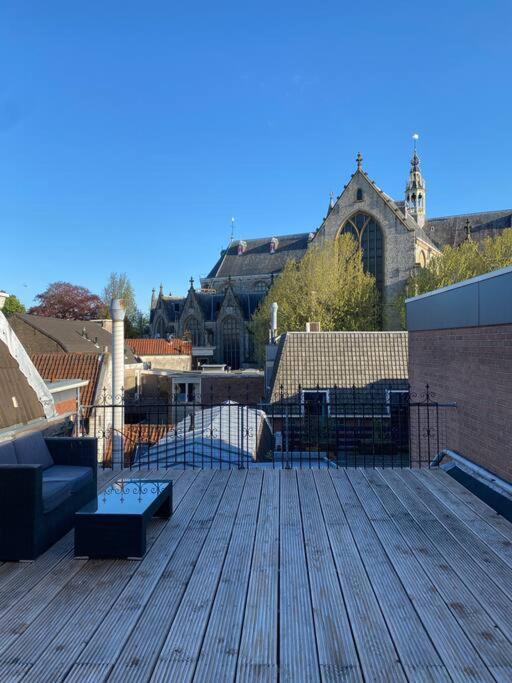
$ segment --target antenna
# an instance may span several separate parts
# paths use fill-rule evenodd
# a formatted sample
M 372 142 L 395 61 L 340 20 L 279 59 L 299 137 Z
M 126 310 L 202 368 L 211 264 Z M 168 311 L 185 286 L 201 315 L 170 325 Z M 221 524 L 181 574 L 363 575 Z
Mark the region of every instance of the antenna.
M 232 242 L 234 238 L 235 219 L 233 216 L 231 219 L 231 232 L 230 241 Z

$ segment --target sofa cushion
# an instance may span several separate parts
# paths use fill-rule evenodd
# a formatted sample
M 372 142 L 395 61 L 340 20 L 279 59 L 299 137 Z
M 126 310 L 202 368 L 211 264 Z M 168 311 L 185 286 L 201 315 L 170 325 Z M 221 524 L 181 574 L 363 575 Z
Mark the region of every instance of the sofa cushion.
M 0 444 L 0 464 L 18 464 L 15 449 L 12 441 L 7 441 L 7 442 Z
M 65 482 L 71 484 L 73 494 L 80 491 L 84 486 L 93 481 L 93 472 L 91 467 L 53 465 L 43 471 L 43 483 L 48 482 Z
M 46 513 L 50 512 L 55 509 L 70 497 L 72 493 L 72 484 L 68 482 L 43 482 L 42 489 L 42 494 L 43 512 Z
M 38 464 L 43 466 L 44 468 L 52 466 L 54 463 L 41 432 L 33 432 L 15 439 L 14 443 L 17 459 L 19 464 Z

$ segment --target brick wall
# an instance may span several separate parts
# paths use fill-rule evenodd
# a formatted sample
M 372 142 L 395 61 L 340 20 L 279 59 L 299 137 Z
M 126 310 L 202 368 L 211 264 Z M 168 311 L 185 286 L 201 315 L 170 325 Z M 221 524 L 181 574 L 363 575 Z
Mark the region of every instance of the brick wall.
M 446 446 L 507 480 L 512 482 L 512 324 L 491 326 L 421 331 L 410 331 L 409 336 L 409 377 L 412 391 L 421 394 L 427 382 L 437 402 L 457 402 L 457 408 L 446 412 L 445 436 Z

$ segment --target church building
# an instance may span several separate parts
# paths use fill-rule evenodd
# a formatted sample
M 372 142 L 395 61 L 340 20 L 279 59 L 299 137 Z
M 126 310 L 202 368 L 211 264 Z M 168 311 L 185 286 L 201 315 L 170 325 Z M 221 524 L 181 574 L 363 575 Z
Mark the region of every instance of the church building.
M 363 168 L 363 158 L 358 153 L 356 169 L 336 200 L 331 196 L 326 215 L 317 229 L 312 232 L 252 239 L 231 241 L 207 276 L 201 279 L 201 288 L 196 290 L 192 279 L 186 297 L 165 296 L 161 286 L 158 298 L 154 289 L 151 304 L 151 332 L 153 337 L 184 336 L 191 339 L 196 363 L 224 363 L 234 369 L 254 366 L 253 346 L 248 324 L 270 285 L 289 259 L 300 260 L 310 246 L 334 240 L 344 233 L 351 233 L 360 246 L 365 269 L 374 275 L 383 303 L 385 329 L 398 329 L 400 323 L 392 302 L 417 268 L 425 266 L 446 245 L 457 246 L 465 240 L 497 235 L 504 229 L 512 227 L 512 209 L 435 218 L 427 217 L 427 187 L 420 168 L 420 161 L 415 148 L 411 162 L 403 200 L 395 201 L 375 184 Z

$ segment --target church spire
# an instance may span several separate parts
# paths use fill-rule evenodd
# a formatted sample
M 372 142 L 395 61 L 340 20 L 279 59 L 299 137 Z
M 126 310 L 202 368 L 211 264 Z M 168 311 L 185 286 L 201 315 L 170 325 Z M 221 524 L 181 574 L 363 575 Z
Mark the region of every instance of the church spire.
M 426 216 L 426 183 L 421 173 L 420 164 L 420 160 L 417 153 L 417 141 L 420 136 L 416 133 L 412 136 L 414 141 L 413 150 L 413 155 L 411 161 L 411 166 L 405 192 L 405 205 L 406 211 L 417 223 L 420 227 L 424 227 Z
M 151 310 L 153 310 L 156 308 L 157 302 L 156 292 L 155 288 L 152 289 L 151 304 Z

